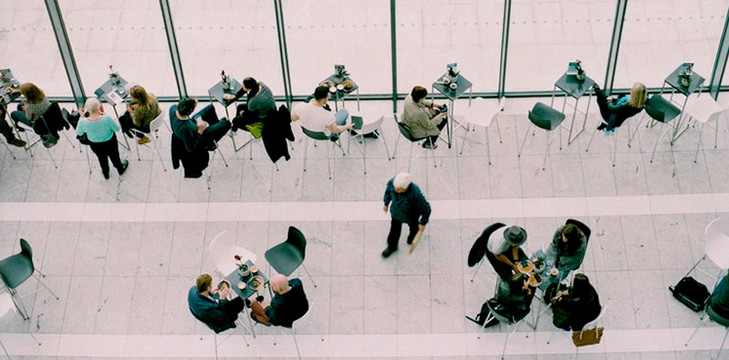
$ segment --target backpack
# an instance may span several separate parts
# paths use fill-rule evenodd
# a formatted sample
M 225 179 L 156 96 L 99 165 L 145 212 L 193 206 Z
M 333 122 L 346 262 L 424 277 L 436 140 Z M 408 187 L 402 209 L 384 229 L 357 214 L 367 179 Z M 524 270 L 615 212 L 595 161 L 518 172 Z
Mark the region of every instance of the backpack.
M 489 301 L 493 302 L 492 303 L 492 307 L 496 305 L 495 299 L 490 299 L 482 304 L 480 312 L 476 315 L 475 319 L 470 317 L 466 316 L 466 318 L 476 323 L 480 326 L 484 327 L 484 322 L 489 317 L 490 311 L 488 305 Z M 499 321 L 493 317 L 485 327 L 496 325 Z

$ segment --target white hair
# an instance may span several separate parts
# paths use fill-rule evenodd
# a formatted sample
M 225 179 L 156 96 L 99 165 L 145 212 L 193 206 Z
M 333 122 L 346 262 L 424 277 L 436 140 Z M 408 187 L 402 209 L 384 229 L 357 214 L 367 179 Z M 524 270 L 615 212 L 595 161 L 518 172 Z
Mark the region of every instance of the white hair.
M 408 188 L 411 183 L 411 176 L 409 173 L 403 172 L 399 172 L 395 177 L 393 181 L 393 186 L 396 188 L 401 188 L 403 189 Z
M 86 100 L 84 107 L 84 111 L 91 113 L 96 113 L 100 111 L 100 103 L 97 97 L 91 97 Z

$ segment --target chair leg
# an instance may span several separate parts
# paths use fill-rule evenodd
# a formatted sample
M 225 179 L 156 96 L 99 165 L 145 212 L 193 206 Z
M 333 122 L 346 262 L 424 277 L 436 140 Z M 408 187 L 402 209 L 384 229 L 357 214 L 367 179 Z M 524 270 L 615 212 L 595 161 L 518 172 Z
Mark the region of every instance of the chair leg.
M 490 144 L 489 127 L 485 127 L 486 139 L 487 155 L 488 161 L 488 165 L 490 165 L 492 164 L 491 159 L 490 148 Z
M 51 160 L 53 164 L 55 169 L 59 168 L 58 167 L 52 154 L 50 148 L 46 148 L 48 155 Z
M 139 161 L 141 161 L 140 151 L 139 149 L 139 145 L 138 141 L 134 141 L 136 149 L 138 160 Z M 121 136 L 125 136 L 123 133 Z
M 499 122 L 497 119 L 496 121 L 493 121 L 496 123 L 497 131 L 499 138 L 499 143 L 503 143 L 502 138 Z
M 586 147 L 585 152 L 589 152 L 589 149 L 594 138 L 598 131 L 596 128 L 595 130 L 591 136 Z
M 1 338 L 0 340 L 0 347 L 2 347 L 2 348 L 4 352 L 4 353 L 8 359 L 12 359 L 11 358 L 7 350 L 2 342 Z M 1 118 L 0 120 L 1 122 Z
M 701 322 L 685 343 L 684 346 L 687 347 L 689 342 L 690 342 L 695 335 L 701 327 L 703 327 L 708 319 L 708 315 L 706 314 L 704 314 L 704 316 L 701 321 Z
M 331 170 L 330 155 L 331 151 L 335 145 L 333 144 L 327 151 L 327 157 L 328 173 L 328 177 L 330 181 L 332 179 Z
M 464 154 L 463 153 L 463 149 L 465 145 L 467 136 L 469 135 L 470 131 L 467 127 L 462 140 L 461 148 L 459 152 L 460 155 Z
M 653 163 L 653 161 L 658 144 L 663 137 L 670 131 L 670 128 L 669 128 L 662 133 L 656 141 L 652 154 L 652 155 L 650 159 L 650 163 Z
M 215 356 L 216 360 L 218 359 L 218 347 L 217 338 L 217 334 L 214 334 L 215 350 Z
M 543 160 L 543 164 L 542 168 L 543 172 L 546 168 L 546 162 L 548 155 L 549 157 L 549 152 L 551 145 L 552 140 L 549 132 L 546 132 L 547 138 L 547 145 L 545 153 Z
M 300 351 L 297 340 L 296 336 L 296 332 L 294 327 L 292 330 L 293 333 L 292 334 L 295 345 L 297 352 L 298 358 L 301 359 L 302 359 Z
M 166 172 L 166 168 L 164 164 L 164 161 L 159 150 L 159 147 L 158 149 L 157 147 L 156 152 L 160 159 L 160 161 L 163 167 L 164 172 Z
M 727 327 L 725 333 L 725 335 L 719 348 L 719 349 L 716 360 L 717 359 L 718 360 L 720 359 L 720 355 L 723 347 L 725 343 L 727 336 L 728 334 L 729 336 L 729 327 Z
M 362 137 L 363 143 L 362 142 L 363 152 L 363 157 L 364 175 L 368 174 L 367 173 L 366 157 L 367 159 L 366 152 L 366 141 L 364 141 L 364 137 Z
M 89 174 L 93 173 L 92 172 L 92 169 L 90 160 L 89 149 L 87 149 L 86 154 L 88 167 L 89 169 Z
M 528 137 L 529 132 L 531 131 L 532 125 L 533 124 L 529 123 L 528 127 L 521 145 L 519 146 L 518 153 L 518 157 L 520 157 L 522 153 L 523 149 L 524 146 Z
M 391 159 L 389 152 L 389 150 L 385 139 L 384 134 L 381 128 L 378 129 L 380 139 L 382 140 L 386 150 L 386 154 L 389 162 Z M 393 153 L 393 157 L 394 159 L 394 155 Z
M 216 151 L 220 153 L 220 155 L 224 162 L 225 166 L 225 167 L 229 167 L 228 163 L 226 159 L 217 142 L 215 142 L 216 147 Z
M 10 291 L 11 298 L 14 304 L 20 313 L 23 320 L 29 320 L 30 318 L 28 313 L 21 298 L 18 295 L 16 290 L 8 288 L 9 293 Z
M 411 169 L 412 159 L 413 161 L 412 157 L 413 145 L 415 143 L 411 142 L 410 150 L 409 161 L 408 167 L 408 171 L 409 173 Z
M 702 123 L 699 129 L 699 138 L 697 143 L 697 147 L 694 160 L 694 163 L 697 163 L 698 156 L 702 143 L 702 135 L 705 124 L 703 123 Z M 718 126 L 718 121 L 717 124 Z
M 307 275 L 311 280 L 314 285 L 315 289 L 317 286 L 313 278 L 308 271 L 308 270 L 304 264 L 302 263 L 301 265 L 305 271 Z
M 11 155 L 14 160 L 17 160 L 16 156 L 14 154 L 11 150 L 9 146 L 4 142 L 2 142 L 2 143 L 6 149 Z M 3 120 L 1 119 L 0 119 L 1 122 Z
M 60 300 L 60 298 L 43 282 L 41 280 L 37 275 L 36 278 L 41 285 L 53 295 L 56 299 L 56 300 Z M 44 277 L 46 276 L 44 275 L 43 275 Z M 36 270 L 37 272 L 37 269 Z
M 479 265 L 473 275 L 470 281 L 473 282 L 477 273 L 478 273 L 481 267 L 486 260 L 482 260 L 479 264 Z
M 398 149 L 399 139 L 400 141 L 400 136 L 397 137 L 397 138 L 395 147 L 392 155 L 392 159 L 395 159 L 395 156 Z

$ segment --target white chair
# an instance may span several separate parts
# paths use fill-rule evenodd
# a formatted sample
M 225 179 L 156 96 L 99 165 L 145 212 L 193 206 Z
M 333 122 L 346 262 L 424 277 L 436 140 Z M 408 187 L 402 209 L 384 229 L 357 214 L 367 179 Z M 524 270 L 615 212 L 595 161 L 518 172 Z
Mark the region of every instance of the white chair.
M 149 127 L 150 129 L 149 133 L 145 133 L 138 130 L 133 130 L 138 132 L 143 133 L 150 138 L 153 137 L 150 135 L 154 134 L 154 139 L 152 140 L 154 149 L 160 160 L 162 164 L 164 170 L 166 173 L 166 168 L 164 164 L 164 161 L 161 155 L 159 148 L 160 143 L 158 135 L 158 131 L 161 126 L 166 122 L 168 111 L 162 107 L 160 107 L 161 112 L 156 118 L 152 120 Z M 142 161 L 141 160 L 138 141 L 135 143 L 138 157 L 138 161 Z M 148 144 L 144 144 L 144 146 L 149 146 Z
M 13 300 L 10 294 L 4 293 L 0 293 L 0 324 L 10 321 L 15 317 L 17 317 L 18 314 L 14 305 Z M 11 359 L 10 355 L 2 342 L 2 339 L 0 339 L 0 347 L 4 352 L 8 359 Z M 42 345 L 40 341 L 31 333 L 29 331 L 28 335 L 40 346 Z
M 584 325 L 582 329 L 583 331 L 586 330 L 595 329 L 603 317 L 606 311 L 607 305 L 603 304 L 600 312 L 598 316 L 593 320 Z M 560 331 L 560 333 L 567 337 L 568 341 L 572 342 L 571 332 L 567 331 Z M 546 344 L 550 344 L 554 336 L 558 332 L 553 332 L 547 340 Z M 576 347 L 576 359 L 580 358 L 579 357 L 579 347 Z
M 704 250 L 704 254 L 686 274 L 685 276 L 689 276 L 694 269 L 700 271 L 714 279 L 716 284 L 722 271 L 729 269 L 729 219 L 723 218 L 717 218 L 710 222 L 705 229 L 704 235 L 705 241 Z M 715 275 L 697 266 L 708 258 L 720 268 L 719 274 Z
M 713 307 L 707 305 L 705 309 L 705 313 L 700 324 L 688 339 L 684 345 L 686 347 L 701 327 L 705 325 L 708 320 L 712 320 L 725 328 L 725 334 L 721 343 L 716 359 L 721 359 L 720 355 L 726 339 L 729 334 L 729 319 L 722 316 L 714 311 Z
M 471 131 L 471 124 L 475 127 L 482 127 L 485 129 L 487 154 L 488 158 L 488 164 L 491 165 L 489 126 L 495 121 L 499 137 L 499 143 L 502 143 L 501 131 L 499 125 L 496 121 L 499 114 L 503 109 L 505 104 L 505 99 L 499 99 L 498 103 L 482 98 L 475 98 L 471 106 L 465 110 L 465 115 L 457 116 L 459 120 L 466 131 L 464 135 L 459 153 L 462 155 L 466 140 Z
M 718 136 L 718 119 L 720 115 L 724 114 L 726 120 L 726 112 L 729 108 L 720 106 L 708 93 L 703 96 L 699 93 L 689 96 L 688 103 L 684 111 L 688 115 L 700 124 L 699 131 L 699 135 L 694 163 L 697 163 L 698 153 L 702 143 L 702 134 L 705 125 L 710 122 L 714 122 L 715 130 L 715 141 L 714 148 L 717 148 Z
M 331 181 L 332 177 L 331 172 L 330 155 L 331 151 L 335 146 L 340 148 L 344 157 L 345 155 L 343 148 L 342 150 L 341 141 L 341 134 L 339 134 L 339 138 L 336 139 L 336 141 L 331 141 L 329 137 L 323 132 L 318 132 L 307 129 L 302 126 L 301 128 L 303 132 L 306 136 L 308 144 L 305 149 L 304 165 L 303 170 L 305 172 L 307 171 L 306 167 L 308 155 L 309 148 L 312 146 L 316 146 L 316 142 L 319 141 L 324 142 L 329 141 L 331 142 L 331 146 L 327 148 L 327 154 L 328 176 Z
M 378 137 L 384 144 L 388 160 L 391 160 L 386 142 L 382 130 L 382 125 L 384 121 L 384 116 L 381 115 L 377 120 L 367 123 L 363 123 L 362 128 L 356 130 L 357 134 L 348 138 L 347 151 L 348 152 L 352 140 L 355 140 L 355 143 L 363 155 L 364 170 L 364 174 L 367 174 L 366 161 L 367 157 L 365 136 L 363 135 L 372 133 L 377 130 L 378 134 Z M 351 113 L 350 117 L 359 116 L 365 118 L 359 113 Z
M 236 262 L 234 258 L 235 255 L 239 255 L 243 262 L 250 260 L 255 264 L 257 260 L 257 256 L 251 251 L 237 245 L 228 237 L 224 236 L 228 231 L 222 231 L 215 236 L 208 247 L 208 254 L 213 261 L 216 269 L 221 277 L 225 277 L 237 269 Z

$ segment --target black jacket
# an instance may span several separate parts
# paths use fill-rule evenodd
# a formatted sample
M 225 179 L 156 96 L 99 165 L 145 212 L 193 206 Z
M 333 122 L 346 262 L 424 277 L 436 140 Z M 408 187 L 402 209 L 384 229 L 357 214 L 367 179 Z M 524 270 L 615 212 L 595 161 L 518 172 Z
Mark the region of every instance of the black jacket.
M 564 296 L 558 301 L 553 302 L 552 306 L 553 310 L 553 325 L 564 330 L 572 330 L 577 331 L 582 330 L 585 324 L 595 319 L 600 314 L 601 308 L 599 296 L 591 284 L 587 295 L 579 299 L 573 299 L 568 295 Z
M 291 327 L 294 321 L 302 317 L 309 310 L 309 304 L 303 289 L 303 285 L 299 278 L 289 279 L 290 290 L 283 294 L 277 294 L 272 298 L 270 306 L 265 309 L 266 314 L 271 324 L 279 326 Z
M 198 146 L 200 138 L 196 131 L 196 126 L 194 131 L 183 127 L 183 125 L 189 125 L 190 120 L 185 120 L 189 124 L 183 124 L 183 122 L 176 117 L 175 113 L 177 109 L 176 104 L 170 108 L 169 118 L 171 127 L 173 132 L 171 136 L 171 157 L 173 168 L 178 169 L 181 161 L 185 174 L 185 178 L 198 178 L 202 176 L 202 172 L 206 169 L 209 163 L 209 154 L 205 146 Z M 186 138 L 187 142 L 176 134 L 181 134 L 181 136 Z
M 209 298 L 199 294 L 195 286 L 192 286 L 188 293 L 188 301 L 189 309 L 197 319 L 203 322 L 214 331 L 218 333 L 227 329 L 236 327 L 234 320 L 229 315 L 225 313 L 224 306 L 226 300 L 222 300 L 216 302 Z
M 264 127 L 262 133 L 263 140 L 266 151 L 272 162 L 276 163 L 282 156 L 288 161 L 290 157 L 286 140 L 295 141 L 291 126 L 291 116 L 288 108 L 282 105 L 273 117 L 264 122 Z

